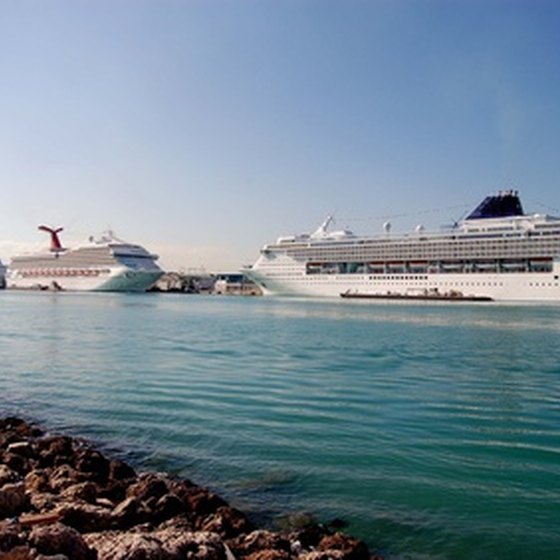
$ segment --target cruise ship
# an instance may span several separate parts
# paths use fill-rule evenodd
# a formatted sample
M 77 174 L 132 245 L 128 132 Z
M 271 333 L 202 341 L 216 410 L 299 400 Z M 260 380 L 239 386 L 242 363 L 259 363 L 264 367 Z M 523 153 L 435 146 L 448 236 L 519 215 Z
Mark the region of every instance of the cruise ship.
M 152 254 L 142 247 L 119 240 L 110 230 L 98 238 L 90 237 L 87 243 L 72 249 L 63 248 L 59 236 L 62 229 L 39 225 L 39 229 L 50 234 L 50 247 L 43 252 L 14 257 L 8 267 L 6 275 L 6 288 L 89 291 L 143 292 L 152 286 L 164 272 L 156 263 L 157 255 Z
M 266 294 L 308 296 L 401 298 L 405 297 L 518 301 L 560 301 L 560 218 L 542 214 L 525 214 L 517 191 L 507 190 L 487 197 L 464 219 L 452 227 L 438 232 L 428 232 L 420 225 L 412 233 L 397 235 L 391 233 L 390 223 L 386 223 L 382 234 L 375 236 L 358 236 L 347 230 L 329 231 L 330 217 L 313 233 L 282 237 L 275 242 L 264 246 L 256 263 L 243 270 Z

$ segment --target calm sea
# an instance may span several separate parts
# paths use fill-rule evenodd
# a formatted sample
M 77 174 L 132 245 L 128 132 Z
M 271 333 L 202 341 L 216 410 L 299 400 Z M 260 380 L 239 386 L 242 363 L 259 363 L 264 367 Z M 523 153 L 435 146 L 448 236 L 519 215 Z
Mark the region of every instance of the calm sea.
M 263 523 L 276 523 L 283 515 L 308 513 L 325 522 L 338 517 L 348 522 L 348 530 L 391 558 L 424 559 L 560 558 L 560 306 L 512 306 L 491 304 L 433 303 L 417 304 L 161 295 L 23 293 L 0 291 L 0 414 L 14 413 L 43 422 L 49 428 L 88 437 L 144 468 L 170 471 L 212 488 Z

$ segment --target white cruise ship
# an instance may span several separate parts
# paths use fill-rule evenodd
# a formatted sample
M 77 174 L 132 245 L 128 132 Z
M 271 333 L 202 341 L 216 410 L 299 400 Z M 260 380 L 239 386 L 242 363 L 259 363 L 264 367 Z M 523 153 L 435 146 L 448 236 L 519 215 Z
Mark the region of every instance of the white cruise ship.
M 63 228 L 54 229 L 46 226 L 39 226 L 40 230 L 48 232 L 51 237 L 51 247 L 44 252 L 14 257 L 8 267 L 6 281 L 6 288 L 67 290 L 76 291 L 98 291 L 139 292 L 146 291 L 163 274 L 163 270 L 155 263 L 158 257 L 140 246 L 124 242 L 116 238 L 112 232 L 107 232 L 98 239 L 92 237 L 83 245 L 69 250 L 62 246 L 58 235 Z
M 329 232 L 330 218 L 313 233 L 279 238 L 275 243 L 265 245 L 256 263 L 244 270 L 245 274 L 260 286 L 265 294 L 344 297 L 452 299 L 483 299 L 521 301 L 560 301 L 560 218 L 539 214 L 524 214 L 517 191 L 507 190 L 488 197 L 465 219 L 452 228 L 438 232 L 426 232 L 420 225 L 412 234 L 392 235 L 389 224 L 385 224 L 384 234 L 376 236 L 358 236 L 347 230 Z

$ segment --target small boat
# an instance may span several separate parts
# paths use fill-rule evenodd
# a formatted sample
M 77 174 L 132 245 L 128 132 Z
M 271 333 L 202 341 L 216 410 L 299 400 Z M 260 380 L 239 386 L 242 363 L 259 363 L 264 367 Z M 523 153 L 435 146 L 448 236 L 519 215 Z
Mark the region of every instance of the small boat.
M 436 291 L 431 291 L 420 293 L 394 293 L 390 292 L 386 293 L 363 293 L 347 291 L 340 294 L 340 297 L 350 299 L 363 299 L 386 300 L 440 301 L 471 302 L 483 302 L 494 301 L 491 297 L 487 296 L 467 295 L 455 291 L 443 293 Z

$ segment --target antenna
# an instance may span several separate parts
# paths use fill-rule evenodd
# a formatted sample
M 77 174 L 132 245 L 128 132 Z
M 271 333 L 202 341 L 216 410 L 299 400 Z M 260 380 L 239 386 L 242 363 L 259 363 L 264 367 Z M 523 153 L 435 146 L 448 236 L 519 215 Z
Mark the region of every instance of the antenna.
M 56 228 L 48 227 L 50 226 L 41 225 L 37 227 L 39 230 L 44 231 L 50 234 L 51 238 L 50 251 L 57 253 L 61 252 L 65 250 L 62 246 L 58 235 L 63 229 L 62 227 Z
M 327 234 L 327 230 L 330 224 L 334 222 L 334 219 L 332 215 L 328 215 L 324 222 L 319 227 L 311 236 L 313 238 L 322 238 L 326 236 Z

